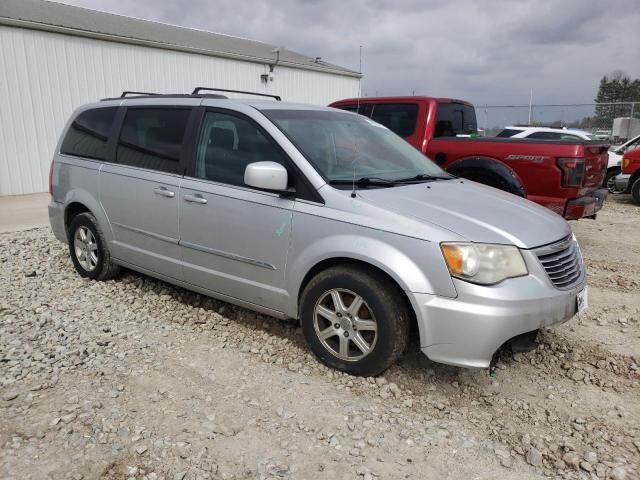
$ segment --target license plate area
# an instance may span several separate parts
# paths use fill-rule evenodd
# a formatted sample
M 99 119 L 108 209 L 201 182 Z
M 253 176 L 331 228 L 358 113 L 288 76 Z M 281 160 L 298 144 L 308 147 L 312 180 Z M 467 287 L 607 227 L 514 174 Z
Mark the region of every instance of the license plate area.
M 585 312 L 588 308 L 588 290 L 586 286 L 585 288 L 577 293 L 576 301 L 577 303 L 577 313 L 579 314 Z

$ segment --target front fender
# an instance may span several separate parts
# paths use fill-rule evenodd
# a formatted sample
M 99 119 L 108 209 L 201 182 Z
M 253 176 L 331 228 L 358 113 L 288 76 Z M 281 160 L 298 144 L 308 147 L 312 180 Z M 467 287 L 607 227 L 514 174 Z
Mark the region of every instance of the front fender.
M 391 234 L 361 228 L 362 231 L 325 236 L 306 242 L 297 235 L 297 230 L 294 236 L 287 266 L 286 277 L 287 290 L 290 294 L 285 309 L 285 313 L 295 318 L 298 311 L 297 301 L 303 281 L 308 272 L 321 262 L 332 259 L 347 259 L 359 261 L 374 266 L 389 275 L 404 291 L 436 294 L 452 297 L 457 295 L 438 244 L 392 234 L 393 244 L 383 237 Z

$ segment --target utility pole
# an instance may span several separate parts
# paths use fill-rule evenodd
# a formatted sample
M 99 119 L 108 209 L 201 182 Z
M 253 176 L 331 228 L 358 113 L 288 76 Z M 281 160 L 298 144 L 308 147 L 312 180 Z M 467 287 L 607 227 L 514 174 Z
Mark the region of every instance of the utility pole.
M 531 87 L 530 92 L 529 113 L 528 118 L 528 125 L 531 126 L 532 124 L 532 102 L 533 94 L 533 90 Z

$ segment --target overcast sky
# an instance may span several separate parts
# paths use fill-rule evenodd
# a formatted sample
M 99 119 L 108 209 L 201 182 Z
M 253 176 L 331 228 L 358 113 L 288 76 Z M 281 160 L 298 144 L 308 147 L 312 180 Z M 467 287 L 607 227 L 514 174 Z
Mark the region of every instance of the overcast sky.
M 363 45 L 363 89 L 366 94 L 426 94 L 466 99 L 478 104 L 527 104 L 530 91 L 533 87 L 534 103 L 581 103 L 593 101 L 601 75 L 620 69 L 634 78 L 640 77 L 640 0 L 488 0 L 480 1 L 400 0 L 61 0 L 66 3 L 120 14 L 245 37 L 285 47 L 313 57 L 320 56 L 323 60 L 357 70 L 359 45 Z

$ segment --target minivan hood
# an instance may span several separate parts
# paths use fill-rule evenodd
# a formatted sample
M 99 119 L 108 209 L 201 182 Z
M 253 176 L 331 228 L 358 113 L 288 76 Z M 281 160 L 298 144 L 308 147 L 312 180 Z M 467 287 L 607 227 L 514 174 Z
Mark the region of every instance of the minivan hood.
M 551 243 L 565 237 L 571 233 L 570 226 L 562 217 L 545 208 L 518 196 L 470 181 L 454 180 L 442 180 L 389 188 L 363 189 L 358 192 L 362 199 L 371 203 L 400 215 L 424 221 L 453 232 L 469 241 L 489 243 L 513 244 L 521 248 L 532 248 Z

